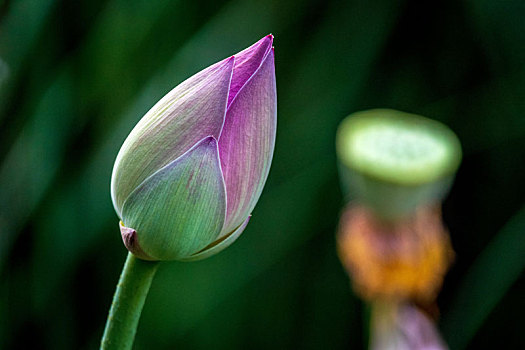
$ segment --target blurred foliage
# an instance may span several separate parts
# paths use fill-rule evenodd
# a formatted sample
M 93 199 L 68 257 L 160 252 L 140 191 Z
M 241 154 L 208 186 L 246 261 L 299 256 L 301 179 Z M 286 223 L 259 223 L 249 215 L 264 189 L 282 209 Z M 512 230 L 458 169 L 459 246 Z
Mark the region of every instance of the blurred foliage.
M 367 108 L 388 107 L 424 115 L 447 123 L 462 140 L 465 157 L 450 195 L 443 207 L 457 257 L 438 301 L 442 311 L 441 328 L 452 349 L 509 348 L 525 347 L 524 314 L 525 216 L 522 207 L 525 202 L 525 20 L 525 1 L 472 0 L 431 2 L 378 0 L 362 1 L 247 1 L 3 0 L 0 7 L 0 349 L 92 349 L 98 346 L 115 286 L 126 255 L 109 195 L 109 180 L 114 159 L 126 135 L 146 111 L 171 88 L 200 69 L 243 48 L 270 32 L 275 35 L 279 120 L 276 152 L 268 183 L 246 231 L 236 243 L 218 256 L 198 263 L 164 263 L 154 281 L 137 334 L 136 349 L 325 348 L 329 349 L 364 348 L 365 310 L 353 294 L 335 253 L 334 234 L 342 202 L 335 164 L 334 137 L 338 122 L 349 113 Z

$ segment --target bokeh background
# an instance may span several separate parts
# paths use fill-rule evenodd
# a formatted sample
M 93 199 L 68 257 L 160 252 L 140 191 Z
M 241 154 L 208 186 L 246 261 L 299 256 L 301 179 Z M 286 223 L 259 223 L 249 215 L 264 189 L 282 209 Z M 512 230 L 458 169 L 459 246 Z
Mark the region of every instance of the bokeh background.
M 362 349 L 365 345 L 365 309 L 353 293 L 336 256 L 334 235 L 342 202 L 336 167 L 334 136 L 339 121 L 351 112 L 384 106 L 431 117 L 449 125 L 461 139 L 465 157 L 443 211 L 457 256 L 438 301 L 441 310 L 440 327 L 451 349 L 525 348 L 525 297 L 525 82 L 525 2 L 518 0 L 480 0 L 256 1 L 0 0 L 0 349 L 97 349 L 114 289 L 126 255 L 109 195 L 110 174 L 117 151 L 131 128 L 151 106 L 176 84 L 203 68 L 246 47 L 268 33 L 274 33 L 278 95 L 278 134 L 273 166 L 266 187 L 247 230 L 233 246 L 213 258 L 197 263 L 164 263 L 154 281 L 137 334 L 136 349 Z

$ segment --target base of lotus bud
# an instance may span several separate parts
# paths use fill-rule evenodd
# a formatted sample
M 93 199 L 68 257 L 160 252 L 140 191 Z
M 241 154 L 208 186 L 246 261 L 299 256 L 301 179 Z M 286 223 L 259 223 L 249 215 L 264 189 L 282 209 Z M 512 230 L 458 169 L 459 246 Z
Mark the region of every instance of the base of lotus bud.
M 147 255 L 142 249 L 139 243 L 137 233 L 135 229 L 124 226 L 123 222 L 120 220 L 119 225 L 122 239 L 124 244 L 130 253 L 131 252 L 134 256 L 143 260 L 152 261 L 156 261 L 156 260 Z

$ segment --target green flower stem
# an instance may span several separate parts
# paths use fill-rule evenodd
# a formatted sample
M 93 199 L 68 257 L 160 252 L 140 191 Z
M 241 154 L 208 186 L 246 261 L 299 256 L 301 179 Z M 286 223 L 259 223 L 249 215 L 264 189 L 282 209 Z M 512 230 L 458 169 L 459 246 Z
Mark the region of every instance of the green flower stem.
M 154 262 L 142 260 L 136 257 L 129 252 L 124 267 L 119 280 L 107 321 L 101 344 L 101 349 L 106 350 L 122 350 L 131 349 L 140 317 L 146 297 L 150 288 L 153 278 L 159 266 L 159 262 Z
M 370 311 L 369 336 L 369 349 L 385 349 L 389 348 L 396 349 L 404 349 L 406 345 L 399 343 L 399 337 L 396 323 L 396 319 L 399 307 L 399 301 L 393 300 L 375 300 L 369 306 Z

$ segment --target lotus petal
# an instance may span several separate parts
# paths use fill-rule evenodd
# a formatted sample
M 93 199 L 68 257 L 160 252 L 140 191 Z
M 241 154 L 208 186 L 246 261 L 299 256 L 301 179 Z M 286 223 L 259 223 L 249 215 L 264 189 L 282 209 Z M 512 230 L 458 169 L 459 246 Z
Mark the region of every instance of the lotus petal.
M 224 120 L 234 60 L 232 57 L 215 64 L 193 76 L 176 87 L 163 98 L 140 120 L 124 143 L 117 157 L 112 177 L 112 198 L 116 210 L 120 217 L 123 203 L 133 190 L 153 173 L 179 157 L 200 140 L 209 135 L 213 136 L 218 140 Z
M 274 52 L 271 48 L 260 66 L 253 75 L 238 92 L 228 109 L 224 126 L 219 141 L 219 153 L 227 191 L 227 212 L 225 225 L 220 236 L 226 235 L 231 232 L 243 222 L 253 209 L 258 200 L 269 172 L 275 142 L 276 124 L 276 88 L 274 64 Z
M 152 175 L 136 188 L 124 203 L 122 211 L 122 220 L 125 226 L 136 231 L 136 238 L 143 252 L 153 259 L 160 260 L 174 260 L 183 258 L 198 252 L 217 239 L 224 222 L 226 201 L 225 187 L 221 173 L 217 143 L 214 137 L 209 136 L 203 139 L 186 153 Z

